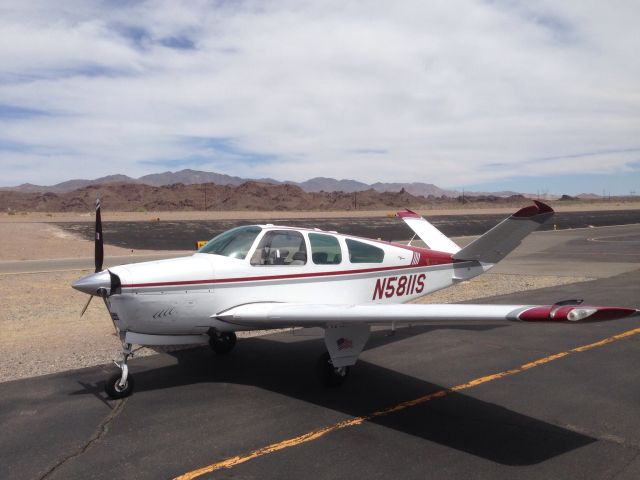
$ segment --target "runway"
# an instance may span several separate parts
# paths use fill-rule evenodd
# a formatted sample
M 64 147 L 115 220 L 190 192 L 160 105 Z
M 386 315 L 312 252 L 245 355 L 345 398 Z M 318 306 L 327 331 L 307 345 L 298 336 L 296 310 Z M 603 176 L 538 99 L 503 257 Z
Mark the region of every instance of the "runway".
M 47 272 L 75 270 L 84 270 L 93 268 L 95 261 L 93 258 L 86 258 L 79 257 L 75 258 L 49 259 L 31 260 L 9 261 L 0 261 L 0 274 L 42 273 Z M 157 260 L 187 255 L 193 252 L 179 252 L 181 253 L 169 254 L 165 253 L 140 255 L 112 256 L 105 258 L 104 267 L 108 268 L 112 266 L 117 265 Z
M 132 360 L 130 365 L 136 380 L 136 394 L 124 401 L 109 401 L 102 391 L 104 378 L 116 367 L 96 367 L 0 384 L 1 451 L 0 478 L 178 478 L 361 478 L 603 478 L 634 479 L 640 477 L 640 373 L 635 366 L 640 355 L 640 317 L 620 321 L 578 324 L 493 323 L 484 325 L 457 323 L 399 329 L 393 337 L 383 330 L 375 332 L 346 384 L 337 390 L 320 387 L 314 373 L 316 358 L 325 350 L 320 331 L 301 331 L 241 340 L 231 356 L 214 356 L 205 348 Z M 505 272 L 561 274 L 589 273 L 593 281 L 484 299 L 483 303 L 548 303 L 571 298 L 584 298 L 586 303 L 640 307 L 640 225 L 534 234 L 498 267 Z
M 194 250 L 197 240 L 208 240 L 228 229 L 241 225 L 266 223 L 264 220 L 246 220 L 238 221 L 221 220 L 215 221 L 107 222 L 103 224 L 105 243 L 130 249 L 177 250 Z M 392 216 L 369 218 L 335 218 L 298 220 L 290 219 L 274 219 L 267 222 L 279 225 L 286 225 L 303 228 L 318 228 L 328 231 L 335 231 L 346 234 L 392 241 L 409 240 L 414 233 L 399 219 Z M 541 227 L 542 230 L 564 229 L 633 224 L 640 223 L 640 210 L 614 210 L 612 211 L 578 212 L 557 212 L 554 216 L 553 221 Z M 431 216 L 428 220 L 449 237 L 481 235 L 508 216 L 504 214 L 473 214 L 465 215 Z M 85 239 L 93 241 L 94 236 L 94 226 L 92 222 L 78 223 L 66 223 L 57 224 L 68 231 L 82 235 Z

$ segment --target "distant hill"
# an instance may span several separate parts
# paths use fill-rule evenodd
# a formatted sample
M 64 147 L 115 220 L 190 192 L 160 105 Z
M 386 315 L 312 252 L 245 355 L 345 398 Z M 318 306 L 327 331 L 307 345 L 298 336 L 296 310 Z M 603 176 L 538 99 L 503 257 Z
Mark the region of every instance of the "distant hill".
M 372 188 L 378 191 L 387 191 L 391 192 L 400 191 L 403 189 L 407 192 L 413 195 L 421 195 L 426 197 L 431 196 L 439 197 L 443 196 L 450 197 L 457 197 L 460 193 L 460 192 L 442 189 L 433 184 L 417 182 L 407 183 L 383 183 L 379 182 L 372 185 Z
M 349 193 L 367 190 L 373 187 L 365 183 L 353 180 L 344 179 L 340 180 L 324 177 L 316 177 L 300 183 L 292 182 L 286 182 L 297 185 L 305 191 L 310 192 L 340 192 L 338 191 Z
M 377 182 L 373 184 L 368 184 L 354 180 L 345 179 L 339 180 L 323 177 L 316 177 L 309 180 L 296 184 L 304 190 L 308 192 L 329 192 L 340 191 L 349 193 L 355 192 L 359 192 L 371 189 L 381 192 L 399 192 L 404 191 L 413 195 L 432 196 L 438 197 L 442 196 L 453 197 L 457 197 L 459 192 L 442 189 L 432 184 L 416 182 L 408 183 L 387 183 Z
M 593 200 L 602 198 L 602 196 L 591 193 L 581 193 L 576 196 L 577 198 L 585 200 Z
M 181 183 L 185 185 L 212 183 L 220 185 L 232 185 L 237 186 L 250 181 L 255 181 L 274 184 L 284 183 L 269 178 L 254 180 L 212 172 L 199 171 L 187 169 L 176 172 L 169 171 L 162 173 L 145 175 L 136 179 L 122 174 L 111 175 L 91 180 L 85 179 L 75 179 L 48 186 L 36 185 L 27 183 L 14 187 L 2 187 L 0 191 L 36 192 L 43 193 L 49 192 L 56 193 L 64 193 L 69 192 L 92 185 L 102 185 L 114 183 L 132 183 L 150 185 L 156 187 Z
M 350 179 L 337 179 L 325 177 L 315 177 L 303 182 L 279 181 L 270 178 L 258 179 L 250 179 L 213 172 L 200 171 L 188 169 L 175 172 L 166 172 L 146 175 L 136 179 L 125 175 L 119 174 L 102 177 L 93 180 L 79 179 L 70 180 L 50 186 L 43 186 L 27 183 L 14 187 L 3 187 L 0 191 L 12 191 L 28 193 L 67 193 L 93 185 L 122 184 L 138 184 L 158 187 L 179 184 L 187 185 L 210 184 L 225 186 L 239 186 L 248 182 L 255 182 L 276 185 L 288 184 L 298 186 L 305 192 L 313 193 L 318 192 L 342 192 L 346 193 L 363 192 L 371 189 L 380 192 L 405 192 L 415 196 L 434 197 L 443 197 L 457 198 L 462 192 L 443 189 L 433 184 L 420 182 L 400 183 L 388 183 L 378 182 L 370 184 Z M 501 192 L 463 192 L 467 196 L 492 196 L 505 198 L 520 194 L 521 192 L 503 191 Z M 581 194 L 579 198 L 595 198 L 588 194 Z
M 171 184 L 181 183 L 185 185 L 212 183 L 219 185 L 233 185 L 238 186 L 250 180 L 244 178 L 213 172 L 198 171 L 190 169 L 185 169 L 177 172 L 168 171 L 163 173 L 146 175 L 136 179 L 140 183 L 156 186 L 173 185 Z M 283 183 L 272 179 L 263 179 L 253 180 L 259 182 L 276 184 Z
M 155 186 L 134 182 L 116 183 L 108 182 L 97 185 L 91 185 L 69 192 L 56 193 L 50 192 L 0 191 L 0 211 L 73 212 L 90 212 L 97 197 L 112 211 L 152 211 L 219 210 L 281 211 L 312 210 L 328 211 L 337 210 L 371 210 L 409 208 L 427 208 L 439 203 L 451 203 L 453 200 L 428 198 L 411 194 L 405 190 L 398 192 L 380 192 L 370 188 L 357 193 L 340 191 L 336 192 L 306 192 L 295 184 L 276 184 L 251 181 L 238 185 L 200 184 L 185 185 L 181 183 L 161 186 Z M 494 204 L 523 204 L 528 201 L 520 197 L 507 199 L 498 198 L 470 197 L 468 201 L 489 201 Z
M 96 198 L 101 198 L 103 204 L 115 211 L 218 210 L 250 210 L 254 211 L 267 210 L 348 210 L 354 208 L 355 201 L 352 193 L 340 192 L 323 193 L 315 192 L 306 192 L 296 185 L 263 183 L 250 181 L 239 185 L 199 184 L 185 185 L 181 183 L 157 187 L 140 183 L 131 188 L 131 183 L 91 185 L 65 193 L 0 191 L 0 210 L 27 211 L 90 211 Z M 426 199 L 412 196 L 406 193 L 381 193 L 370 189 L 357 195 L 358 208 L 376 208 L 412 206 L 424 204 Z M 206 187 L 206 207 L 204 191 Z
M 5 191 L 32 192 L 36 192 L 43 193 L 47 192 L 58 193 L 64 193 L 69 192 L 92 185 L 102 185 L 112 183 L 140 183 L 139 180 L 127 176 L 125 175 L 117 174 L 98 178 L 93 180 L 79 179 L 70 180 L 51 186 L 43 186 L 27 183 L 14 187 L 5 187 L 0 189 Z

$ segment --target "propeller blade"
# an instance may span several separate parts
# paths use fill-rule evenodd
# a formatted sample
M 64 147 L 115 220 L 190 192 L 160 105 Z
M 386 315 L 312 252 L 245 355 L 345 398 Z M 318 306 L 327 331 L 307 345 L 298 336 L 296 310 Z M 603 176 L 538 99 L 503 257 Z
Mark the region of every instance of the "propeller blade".
M 95 272 L 103 271 L 102 270 L 104 255 L 104 251 L 102 230 L 101 213 L 101 204 L 99 198 L 96 201 L 96 213 L 95 236 Z
M 90 295 L 89 298 L 81 312 L 80 317 L 82 317 L 86 311 L 89 305 L 90 304 L 93 297 L 93 295 Z

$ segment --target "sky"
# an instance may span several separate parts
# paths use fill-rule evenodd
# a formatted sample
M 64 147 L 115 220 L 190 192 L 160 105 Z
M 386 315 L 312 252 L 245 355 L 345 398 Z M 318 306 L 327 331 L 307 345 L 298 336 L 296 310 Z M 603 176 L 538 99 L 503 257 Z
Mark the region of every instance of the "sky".
M 293 0 L 225 1 L 5 1 L 0 6 L 0 187 L 28 183 L 50 185 L 73 178 L 94 178 L 117 173 L 133 176 L 190 168 L 253 178 L 301 181 L 317 176 L 373 182 L 427 182 L 446 188 L 577 194 L 583 192 L 617 195 L 640 191 L 640 2 L 634 0 L 607 2 L 593 0 L 537 1 L 500 0 L 310 1 Z

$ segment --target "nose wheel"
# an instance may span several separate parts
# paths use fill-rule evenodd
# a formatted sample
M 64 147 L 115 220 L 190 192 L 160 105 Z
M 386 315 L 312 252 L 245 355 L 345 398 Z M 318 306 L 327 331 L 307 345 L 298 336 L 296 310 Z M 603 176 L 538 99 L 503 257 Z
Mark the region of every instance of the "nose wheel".
M 108 379 L 105 385 L 105 391 L 111 399 L 119 399 L 124 398 L 129 396 L 133 393 L 134 387 L 134 378 L 130 375 L 129 375 L 122 386 L 121 382 L 122 378 L 122 373 L 116 373 Z
M 121 363 L 114 361 L 117 367 L 120 368 L 121 372 L 115 374 L 108 378 L 105 385 L 105 393 L 112 399 L 119 399 L 127 397 L 133 393 L 134 387 L 134 381 L 133 376 L 129 374 L 127 362 L 128 358 L 132 356 L 131 344 L 127 343 L 123 343 L 123 347 L 122 354 L 123 358 Z
M 317 365 L 317 372 L 320 379 L 325 386 L 330 387 L 337 387 L 343 384 L 350 372 L 350 367 L 346 366 L 342 367 L 334 367 L 330 356 L 328 352 L 326 352 L 319 357 Z
M 210 331 L 209 334 L 210 337 L 209 344 L 213 351 L 217 354 L 226 354 L 231 352 L 235 346 L 237 339 L 235 332 L 222 332 Z

